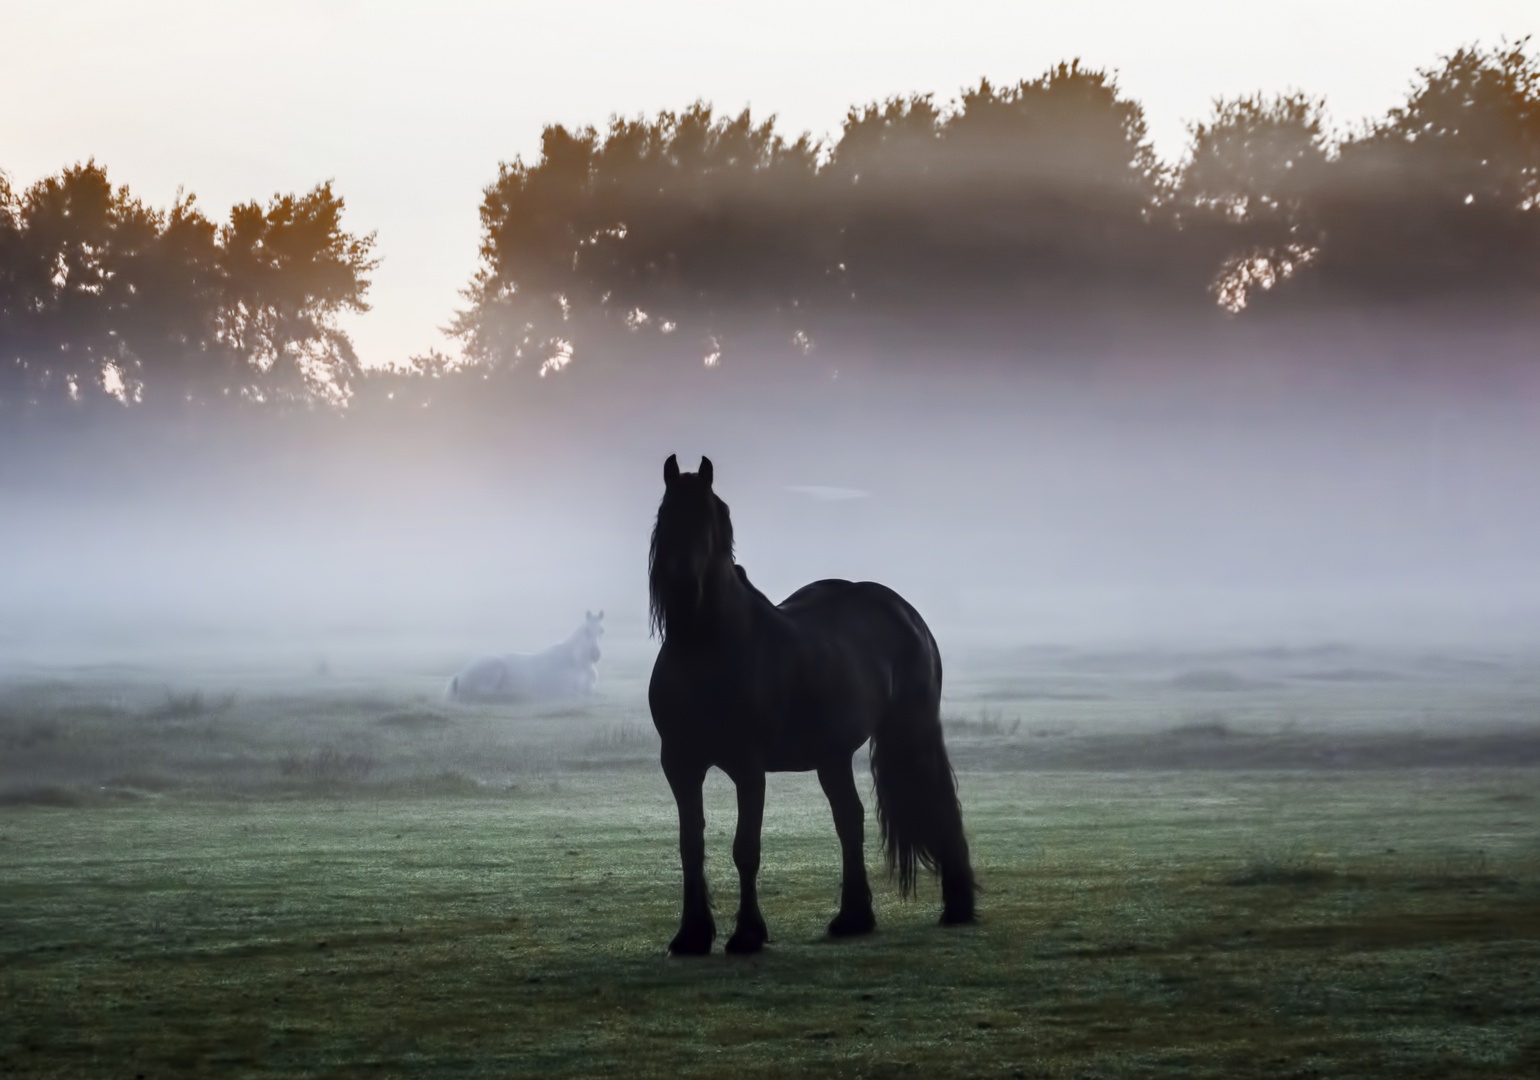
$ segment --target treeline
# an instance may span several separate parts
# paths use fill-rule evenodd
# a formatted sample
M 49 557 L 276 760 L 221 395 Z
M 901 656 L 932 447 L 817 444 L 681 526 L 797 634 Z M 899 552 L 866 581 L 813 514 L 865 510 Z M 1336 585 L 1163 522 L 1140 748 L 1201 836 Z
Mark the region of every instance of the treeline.
M 343 311 L 366 312 L 367 273 L 374 268 L 373 235 L 357 236 L 342 228 L 343 200 L 325 183 L 302 196 L 286 195 L 236 206 L 218 227 L 200 212 L 193 197 L 180 195 L 170 209 L 153 209 L 110 182 L 103 167 L 91 162 L 64 170 L 17 193 L 0 174 L 0 406 L 114 397 L 118 402 L 235 400 L 347 404 L 362 373 L 353 347 L 336 322 Z
M 1182 162 L 1162 164 L 1149 143 L 1142 111 L 1106 73 L 1067 63 L 1009 88 L 983 82 L 944 110 L 926 95 L 852 108 L 832 146 L 784 139 L 769 121 L 717 116 L 705 105 L 647 120 L 613 119 L 606 131 L 546 128 L 539 161 L 504 165 L 482 202 L 482 265 L 451 328 L 470 363 L 550 374 L 608 333 L 679 333 L 711 363 L 736 326 L 778 320 L 788 344 L 805 349 L 832 316 L 917 317 L 972 308 L 1054 318 L 1130 308 L 1236 313 L 1265 301 L 1281 307 L 1540 301 L 1540 70 L 1520 45 L 1498 49 L 1464 48 L 1420 75 L 1402 106 L 1343 138 L 1327 132 L 1322 101 L 1301 94 L 1221 100 L 1192 133 Z
M 788 139 L 748 114 L 720 118 L 705 104 L 648 119 L 612 119 L 606 130 L 547 127 L 538 161 L 506 163 L 483 195 L 481 265 L 449 327 L 454 353 L 417 358 L 417 372 L 455 381 L 509 371 L 528 377 L 580 370 L 595 375 L 672 350 L 715 365 L 750 333 L 807 353 L 831 327 L 1003 314 L 1029 325 L 1093 320 L 1098 314 L 1148 310 L 1200 320 L 1331 307 L 1390 310 L 1464 304 L 1533 314 L 1540 295 L 1540 65 L 1519 45 L 1461 49 L 1417 76 L 1402 106 L 1344 136 L 1327 130 L 1323 101 L 1299 93 L 1218 101 L 1174 166 L 1155 156 L 1141 110 L 1106 73 L 1069 63 L 1007 88 L 983 82 L 944 108 L 925 94 L 852 108 L 835 140 Z M 337 316 L 364 310 L 374 239 L 342 228 L 343 200 L 329 188 L 239 206 L 217 227 L 186 197 L 166 211 L 145 207 L 91 162 L 15 192 L 0 179 L 0 403 L 107 395 L 120 401 L 221 399 L 345 404 L 359 393 L 384 400 L 401 375 L 365 379 Z

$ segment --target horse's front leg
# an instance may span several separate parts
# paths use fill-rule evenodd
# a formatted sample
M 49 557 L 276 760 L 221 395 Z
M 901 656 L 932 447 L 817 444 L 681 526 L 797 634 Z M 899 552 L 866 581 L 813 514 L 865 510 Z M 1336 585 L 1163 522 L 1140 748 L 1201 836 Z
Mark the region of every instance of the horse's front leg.
M 665 775 L 676 801 L 679 817 L 681 862 L 683 871 L 683 902 L 680 928 L 669 946 L 670 953 L 676 955 L 707 955 L 717 934 L 712 915 L 704 870 L 705 839 L 704 832 L 703 785 L 706 768 L 673 760 L 665 755 L 663 764 Z
M 738 818 L 733 850 L 734 861 L 740 876 L 740 906 L 737 914 L 735 931 L 725 944 L 728 953 L 749 954 L 759 952 L 770 937 L 757 901 L 757 875 L 759 870 L 765 789 L 765 772 L 758 768 L 744 768 L 733 773 L 737 794 Z

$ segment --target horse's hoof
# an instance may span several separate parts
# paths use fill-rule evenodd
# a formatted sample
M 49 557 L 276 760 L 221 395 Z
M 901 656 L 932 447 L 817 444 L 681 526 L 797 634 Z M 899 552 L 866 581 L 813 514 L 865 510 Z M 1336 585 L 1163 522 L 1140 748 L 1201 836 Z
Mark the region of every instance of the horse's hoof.
M 669 944 L 669 954 L 673 956 L 700 956 L 709 955 L 715 936 L 715 930 L 710 928 L 699 930 L 693 928 L 689 930 L 681 930 Z
M 726 953 L 734 955 L 752 955 L 763 950 L 767 937 L 763 932 L 745 932 L 740 930 L 734 933 L 725 944 Z
M 957 926 L 972 925 L 977 922 L 977 915 L 970 904 L 967 908 L 949 909 L 944 909 L 940 919 L 940 926 Z
M 853 913 L 840 912 L 829 925 L 827 931 L 829 936 L 838 938 L 864 935 L 873 932 L 876 927 L 875 914 L 869 910 Z

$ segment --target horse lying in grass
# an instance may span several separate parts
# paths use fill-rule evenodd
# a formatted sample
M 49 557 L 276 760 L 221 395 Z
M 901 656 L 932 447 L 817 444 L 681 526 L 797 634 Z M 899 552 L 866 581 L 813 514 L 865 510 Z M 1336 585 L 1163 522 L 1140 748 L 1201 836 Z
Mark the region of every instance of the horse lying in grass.
M 445 692 L 448 701 L 466 704 L 556 700 L 585 697 L 592 693 L 597 680 L 597 663 L 601 656 L 598 642 L 603 633 L 603 610 L 596 614 L 587 611 L 584 623 L 566 640 L 536 654 L 509 654 L 483 657 L 472 662 L 450 680 Z
M 843 858 L 842 901 L 827 931 L 834 936 L 866 934 L 876 927 L 864 859 L 864 810 L 853 775 L 852 754 L 868 740 L 887 864 L 905 898 L 915 890 L 918 865 L 940 873 L 944 925 L 974 922 L 976 888 L 952 769 L 945 749 L 939 713 L 942 672 L 937 644 L 916 610 L 880 583 L 833 580 L 814 581 L 775 606 L 755 588 L 733 558 L 733 534 L 728 507 L 713 491 L 713 465 L 704 457 L 697 473 L 683 473 L 671 454 L 664 467 L 665 488 L 648 553 L 650 606 L 654 632 L 663 639 L 648 689 L 651 712 L 662 741 L 662 767 L 677 802 L 684 881 L 681 926 L 669 947 L 672 954 L 708 954 L 716 935 L 704 874 L 703 780 L 712 765 L 722 769 L 736 784 L 738 817 L 732 855 L 740 876 L 740 904 L 727 952 L 754 953 L 769 939 L 757 896 L 766 772 L 815 770 L 832 809 Z

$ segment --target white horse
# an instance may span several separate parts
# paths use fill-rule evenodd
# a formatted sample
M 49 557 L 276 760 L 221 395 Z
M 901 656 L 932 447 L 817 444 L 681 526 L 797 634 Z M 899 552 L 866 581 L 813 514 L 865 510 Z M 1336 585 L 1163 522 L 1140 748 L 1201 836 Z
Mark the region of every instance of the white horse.
M 597 663 L 600 658 L 598 640 L 603 632 L 603 610 L 596 614 L 586 611 L 584 624 L 566 640 L 536 654 L 511 654 L 483 657 L 472 662 L 451 679 L 444 692 L 450 702 L 477 703 L 554 700 L 589 696 L 597 680 Z

